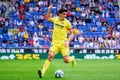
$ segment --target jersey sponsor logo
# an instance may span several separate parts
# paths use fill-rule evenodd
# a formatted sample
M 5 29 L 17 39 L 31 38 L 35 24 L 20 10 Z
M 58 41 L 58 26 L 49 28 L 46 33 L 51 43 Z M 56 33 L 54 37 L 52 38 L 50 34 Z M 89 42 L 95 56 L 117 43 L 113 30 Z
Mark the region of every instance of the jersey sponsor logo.
M 59 28 L 63 28 L 65 26 L 58 24 L 55 23 L 55 27 L 56 26 Z

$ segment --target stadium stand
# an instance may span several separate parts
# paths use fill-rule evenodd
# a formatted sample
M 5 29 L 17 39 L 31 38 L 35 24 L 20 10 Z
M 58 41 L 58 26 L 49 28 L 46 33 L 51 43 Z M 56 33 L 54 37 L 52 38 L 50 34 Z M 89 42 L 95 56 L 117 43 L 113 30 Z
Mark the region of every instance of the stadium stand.
M 62 7 L 68 9 L 67 20 L 68 18 L 71 22 L 73 26 L 75 34 L 74 37 L 73 41 L 70 43 L 70 47 L 79 48 L 119 48 L 120 46 L 120 28 L 119 9 L 119 4 L 117 0 L 69 0 L 53 0 L 52 2 L 54 6 L 52 9 L 52 16 L 57 16 L 58 10 Z M 45 48 L 49 48 L 51 43 L 51 37 L 53 28 L 53 24 L 47 21 L 46 20 L 46 14 L 49 1 L 50 0 L 12 0 L 7 2 L 9 2 L 9 7 L 8 12 L 9 10 L 9 15 L 5 17 L 3 14 L 4 10 L 1 3 L 0 8 L 0 47 L 11 48 L 18 47 L 30 47 Z

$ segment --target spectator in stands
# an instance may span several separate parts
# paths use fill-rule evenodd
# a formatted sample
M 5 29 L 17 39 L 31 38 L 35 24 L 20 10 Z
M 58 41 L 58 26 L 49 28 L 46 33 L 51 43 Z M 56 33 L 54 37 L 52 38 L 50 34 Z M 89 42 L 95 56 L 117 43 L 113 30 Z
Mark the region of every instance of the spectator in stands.
M 14 45 L 17 47 L 21 47 L 22 40 L 23 39 L 14 35 L 13 36 Z
M 41 48 L 41 47 L 38 41 L 34 41 L 33 46 L 36 48 Z
M 87 12 L 85 19 L 86 24 L 87 23 L 91 23 L 92 19 L 91 21 L 91 17 L 90 13 Z
M 106 32 L 107 28 L 107 24 L 104 23 L 102 26 L 102 32 Z
M 116 24 L 117 29 L 120 33 L 120 22 L 119 20 Z
M 21 13 L 24 12 L 25 8 L 26 7 L 22 4 L 20 4 L 19 9 Z
M 13 31 L 12 26 L 9 30 L 8 28 L 8 36 L 11 37 L 13 36 Z
M 85 0 L 81 0 L 80 2 L 81 6 L 85 6 L 84 7 L 88 6 L 88 2 Z
M 113 42 L 113 41 L 112 37 L 109 37 L 107 41 L 108 45 L 108 48 L 112 48 Z
M 84 38 L 81 33 L 78 38 L 79 44 L 80 44 L 80 48 L 84 47 L 83 46 Z
M 96 20 L 100 19 L 100 15 L 97 13 L 96 12 L 95 19 Z
M 52 35 L 53 31 L 53 27 L 51 25 L 48 30 L 49 34 Z
M 98 42 L 98 38 L 97 35 L 94 39 L 94 48 L 100 48 L 100 46 Z
M 103 3 L 101 2 L 99 5 L 99 9 L 101 13 L 104 11 L 105 7 Z
M 101 19 L 102 25 L 106 25 L 107 24 L 107 20 L 106 22 L 105 18 L 103 18 Z
M 80 44 L 79 44 L 78 40 L 74 42 L 73 48 L 77 49 L 80 48 Z
M 109 15 L 110 13 L 110 18 L 115 18 L 115 13 L 116 15 L 117 11 L 116 12 L 112 9 L 114 8 L 110 8 L 110 12 Z
M 37 5 L 35 5 L 33 9 L 35 14 L 36 13 L 39 11 L 39 6 Z
M 41 32 L 43 28 L 43 25 L 41 21 L 38 26 L 38 27 L 40 30 Z
M 24 31 L 24 36 L 23 34 L 24 42 L 23 40 L 24 45 L 25 47 L 28 40 L 29 36 L 28 34 L 28 31 Z
M 103 26 L 102 25 L 101 20 L 99 18 L 96 22 L 96 26 L 99 27 Z
M 27 43 L 29 47 L 33 47 L 34 41 L 32 38 L 29 38 Z M 36 43 L 35 45 L 37 46 Z
M 87 30 L 88 32 L 92 32 L 92 29 L 91 25 L 88 25 Z
M 16 25 L 13 30 L 13 34 L 17 35 L 19 31 L 19 30 Z
M 7 28 L 9 25 L 9 18 L 7 16 L 4 21 L 4 24 Z
M 20 11 L 19 15 L 19 19 L 24 19 L 24 12 L 22 12 Z
M 108 9 L 109 9 L 113 7 L 113 3 L 112 0 L 108 0 L 108 5 L 107 3 Z
M 19 29 L 18 36 L 23 36 L 24 32 L 25 29 L 24 29 L 23 25 L 20 25 L 18 31 Z
M 15 11 L 15 7 L 13 3 L 11 2 L 10 1 L 9 12 L 14 11 Z
M 2 43 L 2 47 L 6 47 L 8 43 L 7 39 L 5 38 L 3 38 Z
M 29 37 L 33 37 L 33 31 L 29 31 Z
M 83 48 L 89 48 L 89 38 L 86 36 L 85 35 L 83 46 Z
M 116 42 L 115 38 L 112 37 L 111 40 L 112 45 L 111 46 L 112 49 L 115 48 L 116 44 Z
M 3 27 L 2 33 L 5 34 L 9 33 L 8 32 L 8 29 L 4 26 Z
M 35 21 L 34 23 L 33 19 L 30 19 L 28 22 L 29 25 L 33 27 L 35 26 Z
M 83 30 L 82 29 L 78 27 L 79 29 L 79 34 L 82 35 L 83 35 Z M 79 36 L 78 35 L 78 37 L 79 37 Z
M 115 38 L 115 43 L 113 43 L 113 48 L 115 49 L 119 49 L 120 48 L 119 39 L 117 38 Z
M 76 27 L 77 25 L 77 23 L 75 19 L 72 24 L 73 24 L 73 27 Z
M 113 28 L 112 33 L 112 37 L 115 38 L 119 38 L 119 34 L 120 36 L 119 32 L 115 29 L 117 28 Z
M 44 43 L 43 48 L 47 48 L 47 50 L 50 46 L 49 37 L 48 39 L 47 35 L 45 35 L 43 45 Z
M 29 3 L 31 1 L 29 0 L 24 0 L 25 3 Z
M 3 26 L 3 22 L 4 21 L 0 20 L 0 28 L 4 27 Z
M 76 27 L 74 27 L 73 33 L 76 35 L 80 34 L 79 33 L 79 29 Z
M 100 48 L 104 48 L 104 40 L 102 36 L 100 35 L 98 38 L 98 43 L 100 44 Z
M 89 44 L 88 42 L 89 45 L 89 48 L 94 48 L 94 41 L 91 37 L 89 40 Z
M 7 44 L 7 46 L 12 47 L 11 45 L 13 44 L 13 40 L 10 39 Z
M 82 20 L 85 20 L 86 14 L 85 10 L 84 9 L 81 14 Z
M 89 2 L 89 6 L 92 11 L 94 10 L 95 4 L 93 0 L 92 0 Z
M 111 38 L 112 36 L 112 27 L 113 26 L 109 25 L 108 26 L 106 33 L 107 38 Z
M 82 20 L 80 19 L 76 21 L 77 23 L 77 25 L 85 26 L 86 24 L 85 20 Z
M 118 0 L 113 0 L 113 5 L 115 8 L 116 6 L 118 10 L 119 9 Z
M 80 46 L 77 36 L 75 35 L 73 39 L 74 43 L 72 46 L 75 48 L 80 48 Z
M 95 24 L 92 28 L 92 32 L 97 32 L 98 29 L 97 28 Z
M 70 8 L 71 14 L 72 15 L 76 16 L 75 15 L 75 10 L 76 6 L 75 5 L 75 1 L 72 1 L 71 6 L 71 10 Z
M 33 39 L 33 44 L 35 47 L 35 44 L 39 44 L 39 41 L 38 43 L 39 38 L 36 32 L 34 32 Z
M 3 3 L 1 6 L 1 15 L 0 16 L 4 17 L 5 18 L 6 11 L 7 9 L 5 5 Z
M 16 25 L 18 26 L 23 25 L 23 20 L 21 19 L 16 19 Z M 19 17 L 19 14 L 18 15 Z
M 103 43 L 104 43 L 103 47 L 100 45 L 100 48 L 104 48 L 108 48 L 108 45 L 107 40 L 108 40 L 106 36 L 103 38 Z

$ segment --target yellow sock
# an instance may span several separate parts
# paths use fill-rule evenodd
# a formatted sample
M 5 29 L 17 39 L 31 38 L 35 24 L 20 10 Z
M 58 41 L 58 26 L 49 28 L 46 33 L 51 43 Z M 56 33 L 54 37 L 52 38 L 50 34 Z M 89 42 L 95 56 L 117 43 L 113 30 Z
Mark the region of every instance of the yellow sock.
M 69 62 L 71 62 L 75 59 L 73 57 L 69 57 Z
M 75 58 L 76 57 L 73 56 L 69 57 L 69 62 L 72 62 L 72 66 L 75 67 L 76 67 L 76 63 Z
M 46 60 L 41 71 L 43 76 L 44 76 L 45 73 L 48 68 L 49 68 L 50 62 L 49 60 Z

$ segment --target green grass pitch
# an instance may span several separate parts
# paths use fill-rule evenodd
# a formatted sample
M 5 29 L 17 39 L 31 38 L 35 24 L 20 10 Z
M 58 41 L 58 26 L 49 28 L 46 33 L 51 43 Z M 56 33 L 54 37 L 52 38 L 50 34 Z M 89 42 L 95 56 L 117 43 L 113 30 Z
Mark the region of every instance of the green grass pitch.
M 77 67 L 75 68 L 72 67 L 71 63 L 68 64 L 64 63 L 62 59 L 54 59 L 51 64 L 50 67 L 46 73 L 45 77 L 41 79 L 41 78 L 38 77 L 37 70 L 42 67 L 43 63 L 44 63 L 45 59 L 42 59 L 38 60 L 0 60 L 0 80 L 120 80 L 120 60 L 77 60 Z M 54 75 L 55 70 L 58 70 L 56 69 L 60 69 L 64 71 L 64 73 L 65 73 L 63 78 L 55 78 Z

